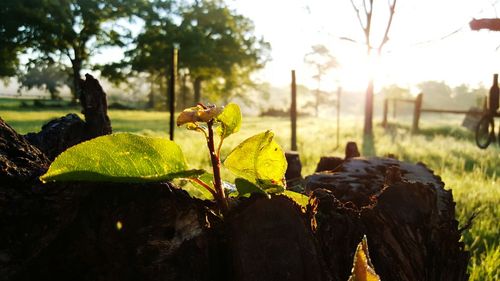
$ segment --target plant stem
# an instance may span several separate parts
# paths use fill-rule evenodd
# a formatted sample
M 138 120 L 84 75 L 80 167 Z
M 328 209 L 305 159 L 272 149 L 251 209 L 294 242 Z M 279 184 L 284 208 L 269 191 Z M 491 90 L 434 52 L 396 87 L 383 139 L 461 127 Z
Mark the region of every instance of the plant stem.
M 188 180 L 192 180 L 191 181 L 196 183 L 203 187 L 212 194 L 213 197 L 216 198 L 216 194 L 214 190 L 208 185 L 204 182 L 196 178 L 191 178 Z
M 222 214 L 225 214 L 229 208 L 227 200 L 224 191 L 222 187 L 222 182 L 220 172 L 220 165 L 221 165 L 219 156 L 216 154 L 215 147 L 214 138 L 213 125 L 214 121 L 212 120 L 207 122 L 208 128 L 208 133 L 207 144 L 210 154 L 211 161 L 213 170 L 214 180 L 214 186 L 216 195 L 215 198 Z

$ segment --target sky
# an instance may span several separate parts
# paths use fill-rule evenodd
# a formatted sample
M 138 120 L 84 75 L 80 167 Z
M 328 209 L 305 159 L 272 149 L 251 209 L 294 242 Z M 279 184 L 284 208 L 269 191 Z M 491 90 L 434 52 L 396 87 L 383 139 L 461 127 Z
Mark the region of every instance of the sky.
M 385 85 L 395 84 L 410 89 L 413 94 L 418 94 L 418 83 L 429 80 L 442 81 L 453 87 L 464 83 L 476 88 L 480 83 L 488 88 L 491 84 L 493 73 L 500 72 L 500 32 L 486 31 L 471 31 L 468 24 L 474 18 L 496 18 L 500 13 L 500 0 L 398 0 L 392 26 L 389 34 L 390 40 L 386 45 L 380 58 L 367 58 L 362 31 L 352 6 L 350 0 L 226 0 L 228 5 L 238 13 L 250 18 L 254 22 L 256 35 L 263 38 L 271 44 L 271 60 L 264 69 L 255 74 L 254 78 L 259 82 L 268 82 L 276 86 L 284 87 L 290 85 L 291 69 L 296 70 L 297 83 L 313 88 L 317 85 L 312 77 L 314 73 L 312 68 L 304 63 L 304 56 L 311 51 L 312 45 L 321 44 L 327 47 L 340 63 L 340 67 L 331 71 L 322 79 L 321 90 L 332 91 L 340 86 L 347 91 L 363 91 L 366 87 L 370 71 L 374 73 L 376 91 Z M 375 41 L 381 40 L 387 19 L 387 0 L 376 0 L 374 7 L 373 32 Z M 102 51 L 91 59 L 90 63 L 97 62 L 101 63 L 122 58 L 123 54 L 117 47 Z M 1 89 L 6 92 L 16 92 L 17 83 L 11 83 L 7 88 Z M 342 39 L 348 38 L 357 42 Z
M 272 46 L 272 61 L 256 75 L 257 79 L 281 86 L 290 84 L 290 69 L 296 69 L 298 83 L 314 87 L 313 72 L 304 62 L 304 55 L 311 51 L 311 46 L 315 44 L 324 44 L 341 64 L 340 68 L 333 70 L 322 84 L 326 91 L 334 89 L 339 85 L 348 90 L 361 90 L 365 88 L 370 69 L 374 69 L 376 89 L 389 84 L 396 84 L 417 91 L 415 85 L 422 81 L 431 80 L 444 81 L 453 87 L 465 83 L 475 87 L 481 83 L 487 87 L 491 84 L 493 73 L 500 71 L 500 32 L 483 31 L 471 31 L 468 24 L 474 18 L 497 18 L 497 1 L 489 0 L 399 0 L 389 35 L 390 39 L 379 59 L 367 59 L 362 30 L 349 0 L 229 0 L 228 4 L 238 12 L 252 19 L 255 25 L 256 34 L 265 38 Z M 387 1 L 379 0 L 374 3 L 374 35 L 379 35 L 379 41 L 382 37 L 387 18 Z M 341 39 L 343 37 L 354 39 L 357 43 Z

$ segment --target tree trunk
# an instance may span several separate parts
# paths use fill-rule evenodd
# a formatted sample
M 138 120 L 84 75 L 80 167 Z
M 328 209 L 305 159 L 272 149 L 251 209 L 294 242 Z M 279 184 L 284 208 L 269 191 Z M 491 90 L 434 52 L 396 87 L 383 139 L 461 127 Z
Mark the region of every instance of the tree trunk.
M 194 97 L 194 102 L 195 104 L 201 102 L 201 94 L 202 78 L 200 77 L 196 77 L 193 83 Z
M 373 103 L 374 87 L 374 83 L 373 78 L 370 78 L 366 92 L 365 99 L 365 109 L 364 130 L 364 134 L 367 135 L 372 135 L 373 133 Z
M 154 81 L 154 76 L 151 74 L 149 77 L 150 87 L 150 91 L 148 95 L 148 102 L 147 107 L 151 109 L 154 108 L 155 104 L 154 90 L 155 86 Z

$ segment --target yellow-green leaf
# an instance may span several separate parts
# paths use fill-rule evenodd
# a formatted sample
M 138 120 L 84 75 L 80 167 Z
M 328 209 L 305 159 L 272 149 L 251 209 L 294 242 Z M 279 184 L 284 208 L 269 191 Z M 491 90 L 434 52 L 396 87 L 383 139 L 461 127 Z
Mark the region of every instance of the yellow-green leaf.
M 214 198 L 211 192 L 209 191 L 203 186 L 195 181 L 191 181 L 181 188 L 188 192 L 192 197 L 204 200 L 214 200 Z M 213 186 L 213 174 L 206 172 L 196 177 L 198 180 L 202 182 L 213 190 L 216 190 Z
M 217 117 L 217 121 L 221 122 L 221 126 L 217 129 L 219 134 L 221 138 L 225 138 L 229 136 L 234 133 L 238 132 L 241 126 L 242 118 L 240 107 L 236 103 L 231 103 L 226 105 L 223 110 L 221 114 Z
M 288 190 L 285 190 L 282 194 L 286 196 L 294 201 L 304 209 L 306 209 L 309 202 L 309 197 L 300 193 Z
M 261 189 L 255 184 L 245 179 L 241 178 L 237 178 L 235 181 L 235 185 L 238 192 L 238 196 L 249 196 L 253 193 L 258 193 L 267 194 L 266 192 Z
M 171 140 L 141 136 L 128 133 L 119 133 L 99 137 L 79 144 L 70 148 L 58 156 L 51 165 L 47 173 L 40 177 L 43 182 L 54 181 L 94 181 L 117 182 L 146 182 L 170 180 L 174 178 L 185 177 L 194 177 L 204 172 L 200 170 L 188 170 L 184 156 L 179 146 Z
M 362 240 L 358 245 L 355 253 L 352 271 L 350 277 L 347 281 L 380 281 L 380 277 L 376 273 L 372 264 L 370 260 L 367 242 L 366 236 L 364 236 Z
M 224 162 L 225 167 L 237 176 L 245 179 L 260 186 L 261 182 L 269 182 L 276 185 L 284 185 L 283 180 L 287 165 L 283 150 L 273 139 L 274 135 L 270 130 L 253 136 L 244 141 L 235 148 L 228 156 Z

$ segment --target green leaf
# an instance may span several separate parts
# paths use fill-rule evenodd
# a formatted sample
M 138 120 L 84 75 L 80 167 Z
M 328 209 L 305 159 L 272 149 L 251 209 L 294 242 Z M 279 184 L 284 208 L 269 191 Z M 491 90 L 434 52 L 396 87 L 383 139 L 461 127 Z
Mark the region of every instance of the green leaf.
M 286 190 L 282 193 L 285 197 L 286 196 L 291 199 L 299 205 L 304 209 L 306 209 L 308 204 L 309 204 L 309 197 L 300 193 L 288 190 Z
M 286 171 L 287 165 L 283 150 L 273 139 L 274 135 L 270 130 L 253 136 L 244 141 L 235 148 L 228 156 L 224 162 L 225 167 L 237 176 L 245 179 L 255 184 L 266 182 L 270 182 L 276 185 L 284 186 L 283 178 Z
M 370 260 L 366 236 L 364 236 L 362 240 L 358 245 L 355 254 L 353 264 L 352 273 L 348 281 L 380 281 L 380 277 L 376 273 Z
M 276 182 L 273 180 L 264 180 L 258 179 L 257 182 L 257 186 L 263 190 L 267 193 L 281 193 L 285 191 L 285 186 L 284 182 Z
M 218 134 L 223 138 L 227 137 L 234 133 L 238 132 L 241 126 L 242 118 L 240 107 L 234 103 L 230 103 L 224 107 L 222 112 L 217 118 L 218 121 L 221 122 L 221 126 L 217 130 Z
M 190 182 L 186 184 L 187 185 L 181 187 L 181 189 L 186 191 L 192 198 L 196 198 L 202 200 L 214 200 L 214 198 L 212 194 L 204 188 L 197 185 L 192 182 Z
M 126 133 L 120 133 L 99 137 L 79 144 L 70 148 L 57 157 L 51 165 L 47 173 L 40 177 L 42 182 L 55 181 L 96 181 L 119 182 L 142 182 L 163 181 L 181 177 L 195 177 L 203 173 L 203 170 L 187 170 L 187 165 L 183 153 L 177 144 L 167 139 L 147 137 Z
M 248 196 L 253 193 L 260 193 L 267 194 L 265 191 L 260 188 L 255 184 L 245 179 L 241 178 L 237 178 L 235 181 L 235 185 L 238 192 L 238 197 L 241 196 Z

